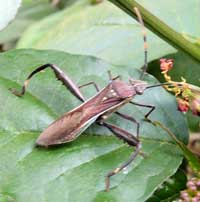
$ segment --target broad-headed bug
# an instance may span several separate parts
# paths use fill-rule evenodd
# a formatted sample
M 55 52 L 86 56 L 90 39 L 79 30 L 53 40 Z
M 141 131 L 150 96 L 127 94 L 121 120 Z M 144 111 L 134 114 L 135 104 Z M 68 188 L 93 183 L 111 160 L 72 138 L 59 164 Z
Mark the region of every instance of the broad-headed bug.
M 131 163 L 139 153 L 141 148 L 141 144 L 139 140 L 139 130 L 140 124 L 135 118 L 118 112 L 119 108 L 128 103 L 142 107 L 150 108 L 149 110 L 145 115 L 146 119 L 155 108 L 155 106 L 142 104 L 134 102 L 132 100 L 134 96 L 143 94 L 145 90 L 154 87 L 159 86 L 164 84 L 150 85 L 141 80 L 136 80 L 130 79 L 128 84 L 120 79 L 120 76 L 112 77 L 109 71 L 109 78 L 110 80 L 107 86 L 100 90 L 98 86 L 95 82 L 91 82 L 78 87 L 67 75 L 54 64 L 45 64 L 34 70 L 26 79 L 22 88 L 21 92 L 18 92 L 14 89 L 10 89 L 15 95 L 20 96 L 24 95 L 30 79 L 37 73 L 49 67 L 54 71 L 56 78 L 62 82 L 79 100 L 83 102 L 80 106 L 66 113 L 48 126 L 41 134 L 35 144 L 46 147 L 51 145 L 55 145 L 73 141 L 94 122 L 101 126 L 103 126 L 112 131 L 114 135 L 126 142 L 129 145 L 135 147 L 135 149 L 130 158 L 120 166 L 107 174 L 106 179 L 106 190 L 109 191 L 110 177 L 116 174 Z M 136 136 L 115 125 L 105 122 L 106 118 L 113 113 L 117 114 L 119 116 L 136 124 L 137 130 Z M 144 50 L 145 55 L 144 60 L 144 67 L 140 78 L 142 78 L 147 69 L 147 48 L 146 35 L 142 18 L 137 8 L 134 9 L 143 30 Z M 89 85 L 94 85 L 97 91 L 96 95 L 88 100 L 85 101 L 84 97 L 79 89 Z

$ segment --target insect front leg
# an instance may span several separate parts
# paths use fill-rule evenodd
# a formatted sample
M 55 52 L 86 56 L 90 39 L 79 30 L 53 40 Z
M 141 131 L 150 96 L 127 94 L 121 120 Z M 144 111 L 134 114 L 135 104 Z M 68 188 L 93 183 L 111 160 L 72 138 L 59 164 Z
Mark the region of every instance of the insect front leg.
M 84 101 L 85 100 L 80 90 L 76 84 L 70 79 L 68 75 L 63 72 L 60 68 L 53 64 L 46 64 L 37 68 L 29 74 L 29 75 L 25 81 L 20 93 L 18 91 L 14 89 L 10 89 L 12 93 L 16 95 L 17 96 L 23 96 L 25 94 L 26 90 L 27 87 L 31 78 L 36 74 L 49 67 L 53 70 L 57 79 L 61 81 L 66 88 L 70 90 L 71 93 L 77 97 L 80 101 Z
M 121 77 L 122 76 L 118 75 L 114 77 L 112 75 L 111 71 L 109 69 L 108 72 L 109 82 L 110 82 L 117 79 L 121 79 Z
M 109 191 L 110 183 L 110 177 L 114 176 L 115 175 L 128 166 L 136 157 L 139 153 L 141 148 L 141 144 L 140 142 L 135 136 L 128 132 L 116 126 L 117 125 L 110 124 L 102 120 L 100 120 L 98 124 L 107 128 L 116 136 L 120 139 L 121 139 L 128 144 L 128 145 L 133 146 L 136 148 L 135 150 L 127 161 L 115 169 L 110 172 L 106 175 L 106 191 Z
M 89 85 L 93 85 L 98 93 L 100 90 L 98 86 L 95 82 L 92 81 L 92 82 L 87 83 L 80 86 L 78 87 L 81 88 Z
M 149 120 L 148 119 L 148 116 L 155 110 L 155 106 L 151 105 L 148 105 L 137 103 L 131 101 L 128 103 L 130 103 L 134 105 L 143 107 L 150 108 L 150 109 L 145 115 L 145 119 Z
M 93 81 L 90 82 L 79 86 L 78 87 L 79 89 L 83 87 L 90 86 L 88 85 L 93 85 L 97 92 L 101 91 L 100 90 L 99 86 Z M 108 71 L 109 79 L 110 81 L 115 80 L 119 78 L 121 77 L 119 75 L 113 78 L 110 71 Z

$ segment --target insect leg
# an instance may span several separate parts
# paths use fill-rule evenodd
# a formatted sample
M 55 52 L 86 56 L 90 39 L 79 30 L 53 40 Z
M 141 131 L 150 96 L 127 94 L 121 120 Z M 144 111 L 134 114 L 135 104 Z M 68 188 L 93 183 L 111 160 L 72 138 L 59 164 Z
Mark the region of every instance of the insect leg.
M 119 75 L 115 77 L 112 77 L 111 71 L 109 69 L 108 72 L 109 80 L 110 82 L 119 78 L 120 80 L 121 78 L 121 76 Z
M 155 110 L 155 106 L 151 105 L 148 105 L 137 103 L 131 101 L 128 103 L 132 103 L 131 104 L 143 107 L 150 108 L 150 110 L 145 114 L 145 118 L 148 119 L 148 116 Z
M 134 136 L 130 133 L 120 128 L 115 125 L 107 123 L 101 120 L 99 125 L 101 125 L 109 129 L 115 135 L 120 139 L 125 140 L 123 141 L 127 143 L 131 146 L 137 147 L 136 148 L 135 150 L 127 161 L 115 169 L 110 172 L 106 175 L 106 191 L 108 191 L 110 186 L 110 178 L 118 173 L 123 169 L 129 165 L 136 157 L 139 153 L 141 148 L 141 144 L 139 140 Z
M 29 74 L 29 75 L 25 81 L 20 93 L 18 91 L 14 89 L 10 89 L 12 93 L 16 95 L 17 96 L 23 96 L 25 94 L 26 90 L 27 87 L 31 78 L 37 73 L 49 67 L 54 71 L 56 78 L 62 82 L 66 87 L 68 89 L 69 89 L 72 94 L 77 97 L 80 101 L 84 101 L 84 98 L 81 92 L 78 87 L 68 76 L 68 75 L 63 72 L 60 68 L 53 64 L 46 64 L 37 68 Z
M 140 123 L 133 117 L 129 116 L 125 114 L 123 114 L 119 112 L 115 112 L 115 114 L 119 115 L 121 117 L 134 123 L 135 125 L 136 123 L 137 130 L 136 137 L 139 138 L 139 133 Z
M 78 87 L 81 88 L 89 85 L 93 85 L 98 93 L 100 90 L 98 86 L 95 82 L 92 81 L 92 82 L 87 83 L 80 86 Z

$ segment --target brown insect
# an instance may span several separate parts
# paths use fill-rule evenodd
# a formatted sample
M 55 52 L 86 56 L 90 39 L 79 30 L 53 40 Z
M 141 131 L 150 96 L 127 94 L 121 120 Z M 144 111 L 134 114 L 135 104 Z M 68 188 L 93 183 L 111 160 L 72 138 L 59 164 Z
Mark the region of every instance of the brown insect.
M 78 87 L 63 71 L 53 64 L 46 64 L 39 67 L 32 72 L 25 81 L 20 93 L 14 89 L 10 89 L 15 95 L 20 96 L 24 95 L 30 79 L 37 73 L 49 67 L 54 71 L 56 78 L 60 80 L 79 100 L 84 103 L 71 111 L 64 114 L 59 118 L 48 126 L 41 134 L 35 144 L 46 147 L 51 145 L 55 145 L 73 141 L 94 122 L 101 126 L 108 128 L 115 136 L 124 141 L 129 145 L 135 147 L 135 149 L 130 158 L 120 166 L 107 174 L 106 179 L 106 190 L 109 191 L 110 177 L 116 174 L 129 165 L 135 158 L 138 155 L 141 148 L 141 144 L 139 140 L 139 130 L 140 124 L 135 118 L 118 112 L 119 108 L 128 103 L 142 107 L 145 107 L 151 109 L 145 115 L 146 119 L 155 108 L 155 106 L 142 104 L 134 102 L 132 100 L 134 96 L 143 94 L 145 90 L 154 87 L 159 86 L 164 84 L 150 85 L 143 81 L 130 79 L 128 84 L 121 80 L 119 75 L 113 79 L 109 71 L 109 84 L 101 90 L 95 82 L 91 82 Z M 113 113 L 114 113 L 121 117 L 134 123 L 137 127 L 137 132 L 136 136 L 117 126 L 104 121 Z M 86 101 L 80 90 L 83 87 L 93 84 L 98 93 L 93 97 Z M 145 61 L 144 70 L 141 76 L 142 77 L 147 68 L 147 56 L 146 33 L 143 31 L 144 37 Z M 137 8 L 134 8 L 140 23 L 144 29 L 142 18 Z

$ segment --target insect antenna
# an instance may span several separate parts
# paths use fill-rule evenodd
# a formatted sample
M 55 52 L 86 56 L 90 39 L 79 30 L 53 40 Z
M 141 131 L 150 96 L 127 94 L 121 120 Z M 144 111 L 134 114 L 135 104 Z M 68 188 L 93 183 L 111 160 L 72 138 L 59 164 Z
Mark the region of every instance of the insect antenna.
M 173 84 L 168 82 L 164 82 L 166 83 L 154 84 L 146 87 L 146 89 L 157 87 L 162 86 L 170 86 L 168 87 L 173 86 Z
M 134 9 L 138 19 L 139 24 L 140 23 L 142 30 L 143 39 L 144 43 L 144 66 L 142 68 L 142 72 L 140 76 L 141 81 L 144 75 L 147 70 L 148 66 L 148 59 L 147 55 L 148 57 L 147 42 L 147 36 L 146 29 L 145 29 L 143 20 L 139 10 L 137 7 L 134 7 Z

